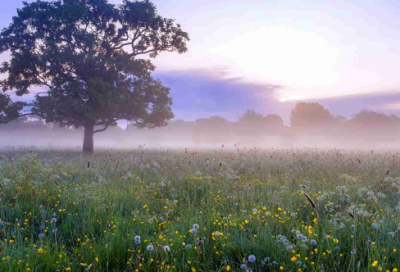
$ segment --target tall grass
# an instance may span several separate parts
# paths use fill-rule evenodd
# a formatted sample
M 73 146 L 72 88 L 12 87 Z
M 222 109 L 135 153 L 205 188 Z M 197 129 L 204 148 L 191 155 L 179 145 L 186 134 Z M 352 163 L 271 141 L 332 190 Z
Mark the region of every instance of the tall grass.
M 399 168 L 400 155 L 396 153 L 304 149 L 296 150 L 223 149 L 217 150 L 162 150 L 140 149 L 128 151 L 101 151 L 92 156 L 84 156 L 75 151 L 49 151 L 7 150 L 1 151 L 0 168 L 0 271 L 267 271 L 397 271 L 400 267 L 400 241 L 398 236 L 400 207 L 399 202 L 400 175 Z

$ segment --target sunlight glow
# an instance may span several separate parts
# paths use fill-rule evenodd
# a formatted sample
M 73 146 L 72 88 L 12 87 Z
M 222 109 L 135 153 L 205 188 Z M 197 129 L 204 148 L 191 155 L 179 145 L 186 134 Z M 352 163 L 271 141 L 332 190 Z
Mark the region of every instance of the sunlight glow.
M 391 110 L 400 110 L 400 103 L 391 103 L 386 105 L 385 104 L 382 108 L 384 109 Z
M 297 101 L 304 100 L 305 98 L 304 96 L 296 94 L 291 95 L 285 96 L 284 96 L 280 98 L 279 99 L 280 102 Z
M 224 56 L 232 61 L 235 65 L 236 69 L 233 73 L 239 75 L 244 75 L 247 79 L 260 81 L 271 82 L 288 86 L 294 85 L 311 87 L 318 86 L 326 86 L 337 84 L 340 80 L 334 69 L 338 59 L 338 49 L 333 47 L 322 37 L 310 32 L 281 26 L 262 28 L 254 30 L 242 35 L 235 37 L 229 42 L 214 48 L 209 52 L 217 55 Z

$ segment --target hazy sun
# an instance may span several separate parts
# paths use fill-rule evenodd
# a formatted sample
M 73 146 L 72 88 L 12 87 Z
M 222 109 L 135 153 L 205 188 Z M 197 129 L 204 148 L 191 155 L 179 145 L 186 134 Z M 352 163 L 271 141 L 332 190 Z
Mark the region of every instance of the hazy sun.
M 253 80 L 262 80 L 279 84 L 310 87 L 336 84 L 339 80 L 334 68 L 337 61 L 338 52 L 337 48 L 333 47 L 322 37 L 312 32 L 280 26 L 252 30 L 232 39 L 226 43 L 210 50 L 212 53 L 225 56 L 233 61 L 235 65 L 241 71 L 235 71 L 239 74 Z
M 305 98 L 304 96 L 296 94 L 290 94 L 292 95 L 283 96 L 279 98 L 280 103 L 281 102 L 294 101 L 304 100 Z

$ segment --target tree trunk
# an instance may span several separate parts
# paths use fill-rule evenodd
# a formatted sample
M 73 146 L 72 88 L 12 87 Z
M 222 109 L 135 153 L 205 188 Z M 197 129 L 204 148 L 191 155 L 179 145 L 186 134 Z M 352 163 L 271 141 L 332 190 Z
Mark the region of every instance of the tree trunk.
M 92 154 L 94 149 L 94 143 L 93 139 L 94 133 L 93 134 L 94 129 L 94 125 L 86 125 L 85 128 L 84 133 L 83 152 L 85 153 Z

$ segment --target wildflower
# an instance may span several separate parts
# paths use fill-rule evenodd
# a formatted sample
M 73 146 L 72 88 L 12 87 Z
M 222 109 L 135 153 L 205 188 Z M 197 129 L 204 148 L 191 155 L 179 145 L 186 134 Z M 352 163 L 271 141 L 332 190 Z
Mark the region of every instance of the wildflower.
M 165 252 L 169 252 L 170 251 L 170 247 L 168 246 L 164 246 L 164 250 Z
M 197 233 L 197 229 L 191 229 L 190 232 L 192 235 L 196 235 Z
M 373 267 L 377 266 L 378 262 L 379 261 L 374 261 L 372 264 Z
M 134 239 L 136 245 L 137 243 L 137 245 L 141 243 L 141 237 L 139 236 L 135 236 Z
M 248 255 L 248 261 L 251 262 L 255 262 L 256 261 L 256 257 L 254 255 L 250 255 L 249 257 Z
M 197 224 L 193 224 L 193 229 L 198 230 L 199 229 L 199 225 Z
M 372 223 L 371 226 L 373 229 L 378 230 L 379 229 L 379 225 L 376 223 Z
M 276 239 L 277 242 L 282 244 L 283 245 L 288 245 L 289 241 L 288 240 L 285 236 L 282 235 L 278 235 L 277 234 Z
M 191 244 L 187 244 L 185 247 L 186 250 L 191 249 L 192 249 L 192 245 Z
M 146 250 L 151 252 L 152 250 L 153 252 L 154 248 L 152 245 L 148 245 L 146 248 Z
M 230 271 L 230 266 L 228 266 L 230 265 L 226 266 L 226 271 Z
M 317 245 L 317 241 L 315 240 L 310 240 L 310 245 L 315 246 Z
M 292 245 L 290 245 L 286 247 L 286 250 L 290 252 L 295 249 L 294 248 Z
M 39 248 L 38 251 L 39 254 L 42 254 L 43 253 L 43 249 L 41 248 Z
M 300 261 L 296 261 L 295 265 L 296 263 L 296 266 L 301 266 L 302 264 L 302 262 Z
M 202 245 L 204 243 L 205 237 L 198 237 L 197 239 L 197 243 L 198 245 Z

